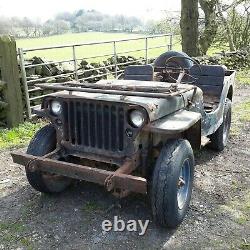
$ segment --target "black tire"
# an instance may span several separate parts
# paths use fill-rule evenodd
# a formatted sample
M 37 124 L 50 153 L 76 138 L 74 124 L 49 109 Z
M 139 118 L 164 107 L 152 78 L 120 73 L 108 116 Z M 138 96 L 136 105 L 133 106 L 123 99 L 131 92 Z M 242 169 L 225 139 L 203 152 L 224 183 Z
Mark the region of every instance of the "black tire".
M 187 140 L 179 139 L 177 140 L 169 140 L 163 148 L 157 160 L 153 174 L 153 177 L 151 189 L 151 201 L 153 216 L 157 223 L 164 227 L 171 228 L 175 228 L 181 223 L 185 216 L 189 207 L 192 191 L 193 182 L 194 174 L 194 160 L 193 151 L 190 144 Z M 184 166 L 189 170 L 189 180 L 186 185 L 180 188 L 178 186 L 180 183 L 180 177 L 181 171 Z M 178 198 L 179 192 L 181 193 L 182 188 L 185 188 L 184 200 Z M 189 167 L 186 167 L 188 163 Z
M 228 141 L 231 124 L 231 119 L 232 113 L 231 115 L 232 109 L 232 104 L 231 100 L 227 98 L 225 102 L 225 104 L 223 116 L 223 121 L 222 123 L 215 133 L 209 136 L 210 140 L 210 142 L 208 145 L 208 147 L 214 150 L 219 151 L 223 151 L 226 146 Z
M 62 176 L 54 175 L 47 173 L 39 171 L 32 171 L 26 166 L 26 175 L 29 182 L 32 187 L 36 190 L 43 193 L 56 193 L 64 191 L 71 183 L 71 179 Z M 56 147 L 56 132 L 52 125 L 47 125 L 40 129 L 36 134 L 30 143 L 27 150 L 27 154 L 35 156 L 43 156 L 53 151 Z
M 157 58 L 154 63 L 154 67 L 165 67 L 167 59 L 168 59 L 175 56 L 185 57 L 189 57 L 186 53 L 182 52 L 170 51 L 164 53 Z M 176 65 L 178 65 L 182 66 L 184 68 L 191 68 L 193 66 L 193 62 L 192 61 L 185 58 L 184 59 L 180 58 L 174 58 L 170 61 L 173 63 L 176 62 Z M 171 65 L 174 66 L 176 66 L 175 65 Z

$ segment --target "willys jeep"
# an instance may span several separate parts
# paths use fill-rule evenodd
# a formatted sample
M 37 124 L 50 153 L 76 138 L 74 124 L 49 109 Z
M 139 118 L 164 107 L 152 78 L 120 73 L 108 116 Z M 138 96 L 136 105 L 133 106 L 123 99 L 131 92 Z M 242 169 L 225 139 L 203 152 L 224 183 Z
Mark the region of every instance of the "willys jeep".
M 153 65 L 133 66 L 128 66 L 125 70 L 123 77 L 115 80 L 101 80 L 94 84 L 88 83 L 70 82 L 50 85 L 46 84 L 37 84 L 39 88 L 61 91 L 44 98 L 40 109 L 34 111 L 38 116 L 50 119 L 50 124 L 39 130 L 29 145 L 26 154 L 20 153 L 12 153 L 14 162 L 25 166 L 28 181 L 34 189 L 46 193 L 62 192 L 76 179 L 96 183 L 102 185 L 116 196 L 121 198 L 126 196 L 132 191 L 150 196 L 153 218 L 162 226 L 174 228 L 180 224 L 186 214 L 190 201 L 194 176 L 194 157 L 193 150 L 198 150 L 205 145 L 217 151 L 223 150 L 227 143 L 229 134 L 231 119 L 231 105 L 233 94 L 233 85 L 235 77 L 235 71 L 228 70 L 223 66 L 215 66 L 201 65 L 196 61 L 182 53 L 170 51 L 163 54 L 156 59 Z

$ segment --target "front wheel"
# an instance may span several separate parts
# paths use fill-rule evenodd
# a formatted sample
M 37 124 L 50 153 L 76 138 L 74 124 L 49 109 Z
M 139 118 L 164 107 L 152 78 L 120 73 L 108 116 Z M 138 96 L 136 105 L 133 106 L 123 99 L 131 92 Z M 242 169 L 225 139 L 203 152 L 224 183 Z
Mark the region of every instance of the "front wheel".
M 35 170 L 35 171 L 29 169 L 29 167 L 26 167 L 26 175 L 29 182 L 32 187 L 36 190 L 40 192 L 47 193 L 56 193 L 64 191 L 71 183 L 71 179 L 61 176 Z M 30 143 L 27 150 L 27 154 L 35 156 L 43 156 L 55 150 L 56 146 L 56 132 L 52 125 L 47 125 L 39 130 L 34 137 Z
M 169 140 L 163 148 L 157 160 L 153 175 L 151 190 L 151 200 L 153 216 L 157 223 L 164 227 L 175 228 L 182 222 L 187 212 L 191 197 L 194 175 L 194 160 L 193 151 L 190 144 L 187 140 L 177 139 L 179 140 Z

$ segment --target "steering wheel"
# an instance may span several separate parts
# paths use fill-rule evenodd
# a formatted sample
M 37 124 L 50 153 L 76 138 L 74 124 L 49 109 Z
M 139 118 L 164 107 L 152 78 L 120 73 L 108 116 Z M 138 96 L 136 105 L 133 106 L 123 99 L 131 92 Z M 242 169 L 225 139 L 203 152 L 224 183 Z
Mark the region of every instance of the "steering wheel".
M 173 56 L 169 58 L 168 58 L 165 63 L 165 72 L 163 73 L 167 74 L 170 79 L 173 80 L 176 85 L 183 83 L 193 84 L 197 82 L 200 78 L 202 75 L 202 69 L 199 63 L 193 59 L 189 57 L 181 56 Z M 173 59 L 186 59 L 191 61 L 197 66 L 199 73 L 197 73 L 198 77 L 195 77 L 189 74 L 190 73 L 190 69 L 185 67 L 181 65 L 181 63 Z M 182 81 L 185 77 L 186 76 L 188 77 L 188 81 L 182 82 Z M 175 79 L 175 75 L 177 76 Z

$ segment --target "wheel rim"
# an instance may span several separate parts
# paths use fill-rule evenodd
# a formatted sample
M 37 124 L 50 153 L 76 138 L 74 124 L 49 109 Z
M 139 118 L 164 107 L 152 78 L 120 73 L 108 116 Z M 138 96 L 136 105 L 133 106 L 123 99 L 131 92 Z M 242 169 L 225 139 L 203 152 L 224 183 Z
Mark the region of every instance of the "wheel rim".
M 189 159 L 186 159 L 183 163 L 182 167 L 181 168 L 177 185 L 178 188 L 177 197 L 178 206 L 180 210 L 185 206 L 188 196 L 189 191 L 190 179 L 191 175 L 191 171 Z

